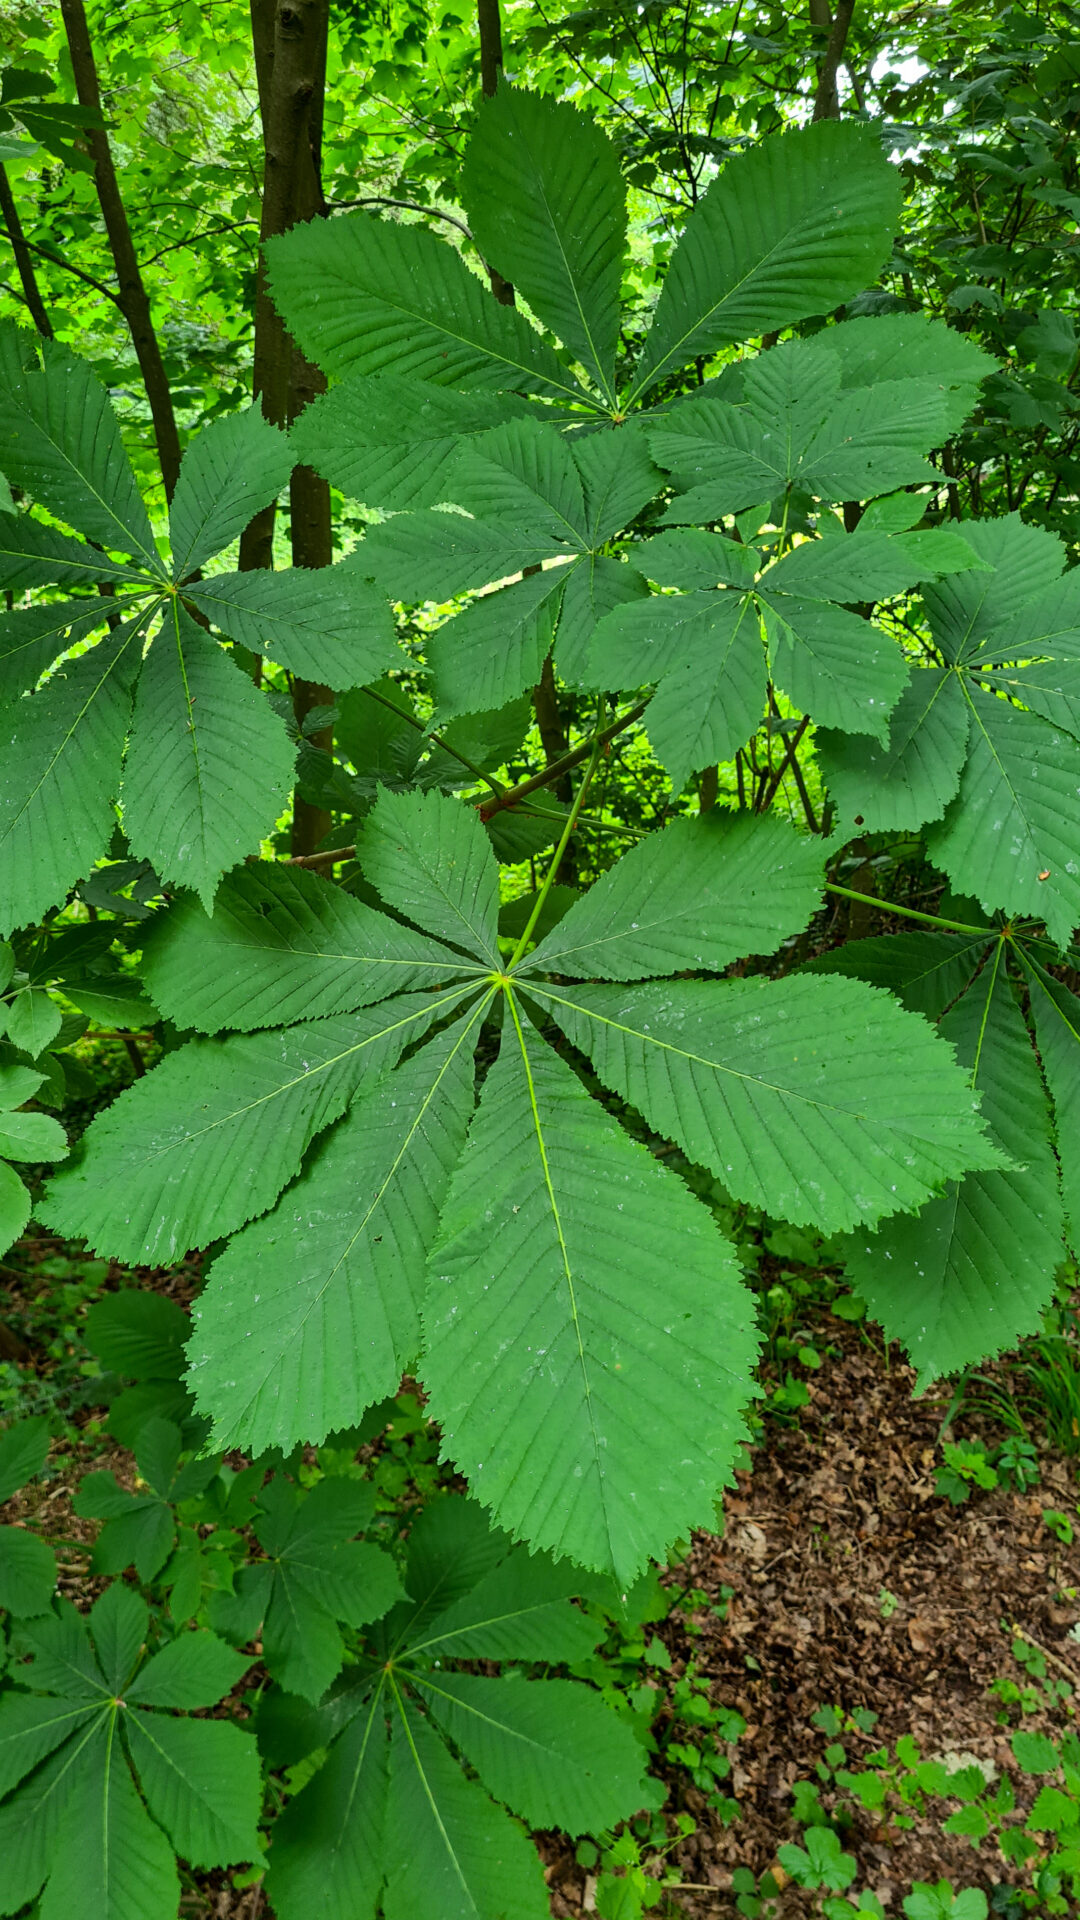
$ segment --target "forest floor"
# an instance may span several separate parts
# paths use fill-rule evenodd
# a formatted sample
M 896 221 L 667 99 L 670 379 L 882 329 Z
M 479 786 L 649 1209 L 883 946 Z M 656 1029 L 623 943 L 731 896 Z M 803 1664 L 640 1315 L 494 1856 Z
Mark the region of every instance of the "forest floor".
M 774 1873 L 780 1891 L 762 1912 L 779 1920 L 820 1914 L 820 1897 L 790 1883 L 776 1859 L 780 1845 L 802 1839 L 791 1792 L 798 1782 L 812 1782 L 827 1816 L 842 1800 L 832 1774 L 838 1766 L 858 1770 L 869 1753 L 912 1735 L 924 1759 L 962 1754 L 1007 1770 L 1019 1711 L 988 1690 L 998 1681 L 1026 1689 L 1023 1729 L 1057 1734 L 1076 1723 L 1069 1695 L 1080 1680 L 1080 1521 L 1066 1543 L 1042 1516 L 1077 1514 L 1077 1462 L 1041 1452 L 1034 1485 L 980 1492 L 954 1507 L 934 1487 L 948 1394 L 914 1396 L 912 1371 L 885 1358 L 860 1330 L 820 1308 L 818 1340 L 829 1356 L 809 1381 L 810 1400 L 790 1425 L 767 1416 L 761 1443 L 725 1503 L 725 1534 L 699 1534 L 671 1581 L 693 1597 L 658 1624 L 647 1679 L 659 1685 L 656 1730 L 661 1746 L 673 1731 L 668 1700 L 691 1668 L 715 1706 L 736 1710 L 746 1722 L 722 1790 L 738 1802 L 738 1817 L 726 1824 L 681 1765 L 658 1769 L 670 1789 L 664 1813 L 691 1815 L 696 1828 L 666 1856 L 682 1883 L 659 1910 L 697 1920 L 737 1920 L 733 1872 Z M 857 1806 L 841 1842 L 859 1863 L 858 1887 L 874 1889 L 890 1920 L 915 1882 L 948 1879 L 955 1890 L 1017 1883 L 989 1840 L 977 1851 L 965 1837 L 943 1833 L 941 1803 L 903 1828 Z M 595 1911 L 595 1877 L 564 1836 L 540 1836 L 554 1920 Z M 40 1348 L 34 1343 L 33 1256 L 30 1271 L 5 1269 L 4 1292 L 29 1343 L 19 1359 L 46 1387 L 73 1327 L 54 1326 Z M 123 1469 L 123 1457 L 104 1461 L 108 1437 L 90 1453 L 75 1440 L 67 1468 L 49 1485 L 59 1531 L 87 1543 L 95 1528 L 70 1514 L 70 1492 L 91 1463 Z M 258 1888 L 236 1892 L 214 1875 L 189 1911 L 225 1920 L 271 1920 Z M 62 1558 L 61 1589 L 84 1603 L 94 1589 L 77 1551 Z M 191 1269 L 137 1278 L 187 1303 L 194 1275 Z M 844 1759 L 823 1757 L 834 1737 L 845 1747 Z M 849 1716 L 858 1712 L 873 1728 L 862 1732 Z M 38 1241 L 34 1255 L 64 1253 Z M 76 1282 L 70 1313 L 80 1312 Z

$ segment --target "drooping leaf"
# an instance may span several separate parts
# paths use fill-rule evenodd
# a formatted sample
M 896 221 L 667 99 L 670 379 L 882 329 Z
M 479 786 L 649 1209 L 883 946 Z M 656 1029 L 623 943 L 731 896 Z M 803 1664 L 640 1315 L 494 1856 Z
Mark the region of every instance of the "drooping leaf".
M 0 1531 L 0 1607 L 15 1616 L 31 1616 L 43 1613 L 49 1605 L 57 1583 L 57 1566 L 53 1551 L 46 1543 L 27 1531 L 13 1526 L 1 1526 Z
M 482 522 L 506 532 L 515 527 L 549 538 L 555 552 L 576 550 L 585 544 L 585 501 L 581 478 L 566 440 L 550 425 L 535 419 L 516 419 L 465 446 L 453 477 L 453 498 Z
M 535 686 L 554 637 L 567 573 L 564 568 L 549 568 L 482 597 L 435 631 L 425 648 L 432 668 L 439 716 L 471 713 L 503 705 Z
M 940 818 L 957 791 L 968 743 L 969 713 L 955 675 L 945 669 L 915 668 L 889 719 L 888 741 L 884 744 L 870 736 L 820 729 L 815 740 L 824 776 L 844 823 L 854 823 L 869 832 L 911 829 Z
M 927 1024 L 861 982 L 799 977 L 780 981 L 674 982 L 634 987 L 533 988 L 536 997 L 591 1059 L 602 1081 L 638 1108 L 657 1131 L 678 1140 L 691 1160 L 709 1167 L 735 1197 L 829 1232 L 921 1203 L 948 1178 L 967 1169 L 1000 1165 L 1000 1154 L 982 1132 L 966 1079 Z
M 389 374 L 447 385 L 575 397 L 576 388 L 551 349 L 517 311 L 500 305 L 452 248 L 423 229 L 357 212 L 330 222 L 314 222 L 267 242 L 265 250 L 271 293 L 294 338 L 329 374 Z
M 134 854 L 148 860 L 164 878 L 195 890 L 209 911 L 221 874 L 259 846 L 261 836 L 272 829 L 292 782 L 294 752 L 281 721 L 255 686 L 174 600 L 141 672 L 122 787 L 125 829 Z
M 458 392 L 427 379 L 408 379 L 386 372 L 378 375 L 351 374 L 305 409 L 290 432 L 295 453 L 352 498 L 393 511 L 430 507 L 451 496 L 447 477 L 458 462 L 463 441 L 527 411 L 525 403 L 505 394 Z
M 1054 1104 L 1056 1145 L 1060 1164 L 1063 1201 L 1073 1246 L 1080 1235 L 1080 999 L 1036 962 L 1025 956 L 1025 968 L 1030 986 L 1032 1011 L 1043 1068 Z
M 935 1021 L 967 987 L 989 943 L 997 937 L 996 930 L 989 927 L 985 934 L 960 935 L 952 933 L 909 932 L 847 942 L 805 964 L 805 972 L 844 974 L 893 991 L 907 1008 Z
M 775 593 L 764 599 L 766 623 L 774 678 L 795 704 L 825 726 L 885 739 L 889 718 L 909 678 L 909 667 L 898 644 L 878 627 L 843 608 L 790 594 Z
M 61 519 L 107 548 L 133 555 L 159 577 L 163 571 L 143 501 L 121 440 L 119 427 L 106 392 L 87 363 L 53 341 L 46 344 L 44 370 L 28 372 L 19 390 L 0 392 L 0 466 L 8 478 Z
M 899 180 L 884 158 L 874 130 L 822 120 L 813 126 L 764 143 L 731 160 L 690 217 L 672 260 L 636 375 L 635 392 L 641 394 L 694 357 L 830 310 L 870 283 L 889 249 L 899 213 Z
M 540 566 L 554 551 L 551 534 L 542 529 L 504 528 L 458 512 L 435 510 L 396 515 L 369 528 L 356 559 L 391 597 L 414 605 L 429 599 L 442 603 L 462 593 L 513 577 L 525 567 Z
M 449 1451 L 499 1522 L 532 1543 L 631 1580 L 659 1538 L 669 1539 L 708 1517 L 740 1436 L 739 1403 L 747 1396 L 755 1336 L 732 1254 L 707 1217 L 697 1212 L 681 1184 L 591 1104 L 575 1074 L 526 1030 L 513 1008 L 446 1204 L 442 1237 L 432 1256 L 423 1375 Z M 659 1260 L 670 1277 L 660 1301 L 651 1278 Z M 651 1406 L 646 1467 L 640 1406 Z M 698 1410 L 707 1402 L 712 1414 L 706 1426 Z
M 0 710 L 0 745 L 12 771 L 0 792 L 0 933 L 33 921 L 63 900 L 70 888 L 87 874 L 96 857 L 105 850 L 114 822 L 113 805 L 120 783 L 120 763 L 131 704 L 133 681 L 140 665 L 142 619 L 138 616 L 118 628 L 94 649 L 55 674 L 41 691 Z
M 969 708 L 971 748 L 956 796 L 942 822 L 931 827 L 926 841 L 930 858 L 948 873 L 960 891 L 972 893 L 988 911 L 998 907 L 1043 918 L 1057 943 L 1066 945 L 1080 920 L 1080 880 L 1073 823 L 1080 784 L 1080 742 L 1034 715 L 975 688 L 965 688 Z
M 483 101 L 465 154 L 461 190 L 471 227 L 485 256 L 521 291 L 536 314 L 565 344 L 607 398 L 613 401 L 615 357 L 620 323 L 619 293 L 626 232 L 626 197 L 614 147 L 592 120 L 568 103 L 503 84 L 492 98 Z
M 240 535 L 256 513 L 273 501 L 287 482 L 293 461 L 286 436 L 266 419 L 258 405 L 241 412 L 221 417 L 201 432 L 185 453 L 170 510 L 170 534 L 174 580 L 185 580 Z
M 676 596 L 637 600 L 613 610 L 596 628 L 589 647 L 585 675 L 593 685 L 631 687 L 653 680 L 658 685 L 645 722 L 656 751 L 678 791 L 691 772 L 730 757 L 744 745 L 760 721 L 765 702 L 767 671 L 756 606 L 750 596 L 694 592 Z

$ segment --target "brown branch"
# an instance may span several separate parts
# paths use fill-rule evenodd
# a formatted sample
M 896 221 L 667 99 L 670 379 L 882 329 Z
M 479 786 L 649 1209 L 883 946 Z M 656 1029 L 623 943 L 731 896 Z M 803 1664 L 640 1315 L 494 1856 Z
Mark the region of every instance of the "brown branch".
M 118 301 L 127 321 L 148 397 L 166 494 L 171 499 L 179 473 L 181 449 L 170 389 L 114 165 L 105 124 L 86 128 L 82 136 L 93 163 L 98 197 L 118 280 Z M 81 105 L 101 115 L 100 85 L 83 0 L 60 0 L 77 95 Z
M 494 97 L 503 71 L 503 49 L 499 0 L 477 0 L 477 17 L 480 58 L 481 88 L 483 97 Z M 492 292 L 501 305 L 515 306 L 514 286 L 502 276 L 494 266 L 488 266 L 488 271 Z
M 592 751 L 594 741 L 592 737 L 588 742 L 571 750 L 537 774 L 483 803 L 478 808 L 481 819 L 487 821 L 499 812 L 514 806 L 517 802 L 540 788 L 553 784 L 564 774 L 588 758 Z M 649 703 L 644 700 L 619 717 L 597 736 L 600 745 L 604 746 L 640 718 Z
M 42 257 L 91 286 L 122 310 L 122 303 L 115 291 L 92 275 L 67 260 L 63 256 L 40 244 L 29 240 L 23 234 L 23 244 L 29 251 Z M 0 238 L 6 239 L 14 246 L 13 233 L 0 230 Z
M 8 239 L 13 251 L 27 307 L 36 328 L 43 337 L 54 338 L 54 332 L 37 282 L 31 253 L 28 248 L 16 201 L 5 166 L 0 162 L 0 209 L 6 222 Z

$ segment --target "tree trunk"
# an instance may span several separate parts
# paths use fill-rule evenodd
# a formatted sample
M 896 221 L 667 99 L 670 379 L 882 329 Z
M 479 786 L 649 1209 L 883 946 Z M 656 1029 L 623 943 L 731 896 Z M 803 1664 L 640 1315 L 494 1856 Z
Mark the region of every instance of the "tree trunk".
M 118 282 L 118 301 L 129 327 L 149 401 L 166 496 L 171 500 L 179 473 L 181 449 L 169 385 L 114 166 L 108 135 L 104 128 L 88 128 L 83 136 L 93 162 L 97 192 Z M 79 104 L 101 113 L 100 87 L 83 0 L 60 0 Z
M 320 175 L 323 104 L 329 16 L 328 0 L 251 0 L 251 24 L 264 139 L 264 174 L 260 242 L 284 232 L 294 224 L 326 214 Z M 261 257 L 256 287 L 253 391 L 268 420 L 286 426 L 326 384 L 322 372 L 297 351 L 271 301 Z M 332 563 L 332 532 L 329 485 L 309 468 L 295 468 L 290 484 L 292 565 L 323 567 Z M 272 567 L 276 509 L 272 506 L 254 518 L 241 538 L 241 570 Z M 330 827 L 330 815 L 294 794 L 292 854 L 311 854 Z M 300 725 L 312 707 L 332 703 L 332 690 L 316 682 L 294 681 L 294 712 Z M 314 744 L 331 749 L 333 733 L 327 728 L 314 737 Z
M 812 117 L 815 122 L 824 118 L 840 118 L 840 110 L 837 80 L 839 68 L 843 62 L 847 39 L 855 8 L 855 0 L 838 0 L 835 16 L 830 17 L 827 0 L 810 0 L 810 15 L 813 26 L 828 30 L 828 36 L 819 72 Z

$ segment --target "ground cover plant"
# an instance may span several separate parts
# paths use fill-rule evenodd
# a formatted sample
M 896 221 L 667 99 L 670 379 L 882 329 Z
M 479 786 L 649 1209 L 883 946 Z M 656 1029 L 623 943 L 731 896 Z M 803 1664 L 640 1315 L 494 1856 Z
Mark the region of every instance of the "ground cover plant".
M 764 1256 L 824 1271 L 839 1315 L 899 1342 L 924 1388 L 1040 1335 L 1066 1302 L 1079 1219 L 1080 638 L 1068 273 L 1053 307 L 999 328 L 994 300 L 939 293 L 938 178 L 861 88 L 850 6 L 824 21 L 814 84 L 779 121 L 750 89 L 698 126 L 686 12 L 677 147 L 620 139 L 596 91 L 557 77 L 589 25 L 573 16 L 542 67 L 504 72 L 497 10 L 468 39 L 482 83 L 441 161 L 371 133 L 372 193 L 326 192 L 327 8 L 255 8 L 252 54 L 264 173 L 247 320 L 234 256 L 221 267 L 215 375 L 185 387 L 153 322 L 81 0 L 63 0 L 65 109 L 50 74 L 11 62 L 2 91 L 4 163 L 65 171 L 53 218 L 73 238 L 99 220 L 117 284 L 79 267 L 122 321 L 146 401 L 44 301 L 41 260 L 69 268 L 0 175 L 25 312 L 0 315 L 0 1106 L 0 1235 L 9 1247 L 28 1224 L 131 1271 L 195 1265 L 190 1302 L 108 1291 L 86 1321 L 87 1348 L 116 1379 L 108 1430 L 131 1458 L 86 1473 L 73 1512 L 96 1527 L 89 1616 L 54 1602 L 40 1541 L 5 1530 L 7 1826 L 20 1848 L 0 1899 L 59 1912 L 93 1833 L 95 1912 L 168 1915 L 181 1897 L 176 1871 L 247 1864 L 285 1920 L 319 1896 L 351 1915 L 543 1913 L 547 1895 L 521 1825 L 600 1834 L 612 1913 L 641 1864 L 619 1823 L 651 1804 L 633 1712 L 605 1691 L 590 1650 L 694 1529 L 712 1529 L 746 1448 L 808 1403 L 806 1384 L 772 1364 L 817 1350 L 782 1330 L 793 1296 L 762 1285 Z M 1031 151 L 1010 234 L 982 263 L 1005 283 L 1027 189 L 1069 216 L 1076 77 L 1051 22 L 1008 8 L 981 60 L 1000 103 L 977 137 L 995 152 Z M 404 1380 L 416 1382 L 433 1448 L 423 1494 L 380 1505 L 356 1454 L 386 1429 Z M 847 1901 L 842 1835 L 813 1822 L 780 1863 L 796 1885 Z M 1031 1453 L 949 1443 L 940 1493 L 1031 1478 Z M 286 1804 L 265 1853 L 253 1732 L 223 1723 L 248 1712 Z M 43 1464 L 43 1422 L 8 1432 L 10 1493 Z M 912 108 L 952 71 L 931 33 Z M 966 1911 L 928 1880 L 913 1911 Z M 689 1758 L 719 1808 L 726 1766 Z M 914 294 L 912 221 L 934 261 Z M 193 204 L 225 213 L 209 167 Z M 199 1775 L 233 1781 L 201 1808 Z M 231 28 L 207 72 L 231 73 Z M 839 112 L 845 59 L 859 110 Z M 1035 357 L 1027 385 L 1003 355 Z

